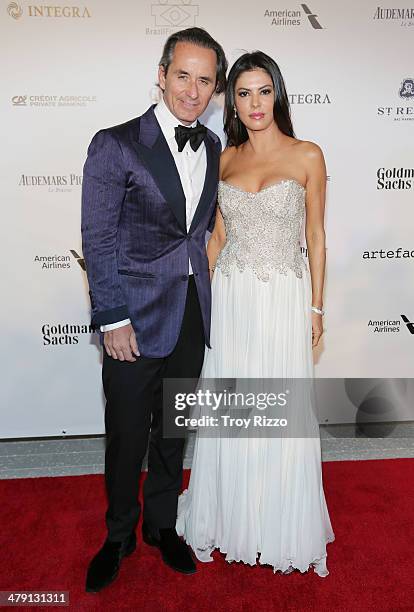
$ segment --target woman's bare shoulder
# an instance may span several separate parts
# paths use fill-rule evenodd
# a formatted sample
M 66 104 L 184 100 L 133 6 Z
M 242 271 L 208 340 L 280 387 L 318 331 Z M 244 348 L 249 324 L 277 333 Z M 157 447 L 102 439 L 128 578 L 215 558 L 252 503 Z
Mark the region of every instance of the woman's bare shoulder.
M 319 145 L 313 142 L 309 141 L 302 140 L 298 140 L 296 144 L 298 152 L 302 155 L 304 159 L 311 160 L 316 160 L 323 159 L 323 154 L 322 150 Z
M 231 163 L 231 162 L 235 155 L 237 151 L 237 147 L 231 146 L 233 147 L 226 147 L 221 154 L 220 161 L 220 178 L 222 178 L 223 174 Z

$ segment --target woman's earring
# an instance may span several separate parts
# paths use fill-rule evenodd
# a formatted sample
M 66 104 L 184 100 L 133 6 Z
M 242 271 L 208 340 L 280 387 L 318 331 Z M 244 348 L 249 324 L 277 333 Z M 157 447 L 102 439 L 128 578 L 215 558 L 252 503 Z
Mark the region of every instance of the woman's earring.
M 234 109 L 234 118 L 237 118 L 237 111 L 235 106 Z

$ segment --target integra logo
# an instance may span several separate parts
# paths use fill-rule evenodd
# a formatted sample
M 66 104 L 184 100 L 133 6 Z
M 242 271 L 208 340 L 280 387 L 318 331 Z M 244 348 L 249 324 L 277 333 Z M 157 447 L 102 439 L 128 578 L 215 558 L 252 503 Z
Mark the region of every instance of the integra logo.
M 95 333 L 91 325 L 54 324 L 49 324 L 47 323 L 42 326 L 42 338 L 44 346 L 52 346 L 75 345 L 79 344 L 79 336 L 84 335 L 89 335 Z

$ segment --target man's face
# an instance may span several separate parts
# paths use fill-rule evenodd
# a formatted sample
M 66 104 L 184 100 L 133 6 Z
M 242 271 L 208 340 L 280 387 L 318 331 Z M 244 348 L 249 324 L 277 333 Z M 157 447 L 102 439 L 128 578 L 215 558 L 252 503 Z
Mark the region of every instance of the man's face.
M 164 67 L 159 66 L 159 81 L 161 88 L 164 92 L 164 99 L 167 106 L 177 119 L 185 125 L 190 125 L 204 112 L 215 90 L 216 84 L 216 71 L 217 57 L 214 50 L 204 48 L 190 43 L 178 42 L 175 47 L 172 60 L 165 75 Z

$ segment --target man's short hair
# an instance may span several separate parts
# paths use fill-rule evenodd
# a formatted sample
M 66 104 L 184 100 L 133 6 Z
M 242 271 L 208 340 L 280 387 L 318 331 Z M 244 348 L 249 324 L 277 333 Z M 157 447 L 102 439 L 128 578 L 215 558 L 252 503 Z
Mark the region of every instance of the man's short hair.
M 223 49 L 219 43 L 213 39 L 207 31 L 201 28 L 195 27 L 179 31 L 169 36 L 164 46 L 162 56 L 158 65 L 163 67 L 166 75 L 172 60 L 176 44 L 180 42 L 190 43 L 201 47 L 214 50 L 217 56 L 216 83 L 216 93 L 221 93 L 225 90 L 226 82 L 227 61 Z

